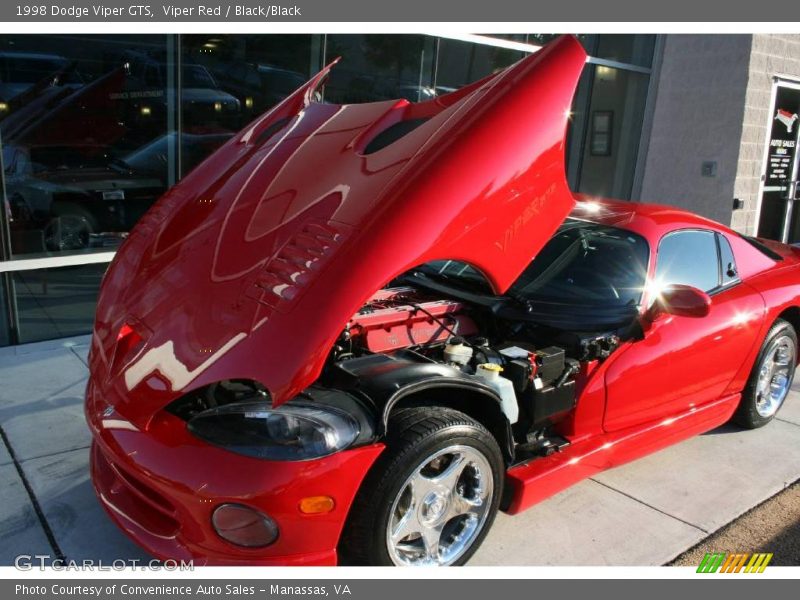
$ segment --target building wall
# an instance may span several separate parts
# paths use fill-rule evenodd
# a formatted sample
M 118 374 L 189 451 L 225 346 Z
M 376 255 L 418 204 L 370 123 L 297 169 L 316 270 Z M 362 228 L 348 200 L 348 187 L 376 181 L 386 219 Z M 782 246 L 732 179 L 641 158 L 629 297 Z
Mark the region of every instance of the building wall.
M 747 86 L 743 119 L 743 128 L 734 191 L 734 196 L 744 201 L 744 208 L 734 212 L 732 222 L 734 228 L 749 233 L 755 233 L 759 186 L 763 166 L 764 146 L 767 140 L 768 130 L 767 124 L 769 120 L 771 109 L 770 105 L 773 77 L 778 74 L 793 76 L 800 79 L 800 35 L 757 34 L 752 36 L 752 48 L 749 61 Z
M 739 164 L 739 149 L 743 126 L 752 39 L 750 35 L 716 35 L 666 35 L 656 95 L 652 123 L 642 179 L 640 200 L 681 206 L 727 224 L 731 222 L 732 207 Z M 716 162 L 716 173 L 712 176 L 703 176 L 703 162 Z

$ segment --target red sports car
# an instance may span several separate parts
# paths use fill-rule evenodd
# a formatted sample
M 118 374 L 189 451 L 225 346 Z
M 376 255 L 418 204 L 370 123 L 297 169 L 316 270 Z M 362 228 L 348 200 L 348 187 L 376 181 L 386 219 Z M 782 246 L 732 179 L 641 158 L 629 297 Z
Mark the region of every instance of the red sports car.
M 752 239 L 698 216 L 668 207 L 574 197 L 564 177 L 564 138 L 572 95 L 587 56 L 575 38 L 565 36 L 505 71 L 422 104 L 402 100 L 353 105 L 317 104 L 314 94 L 330 67 L 229 141 L 157 202 L 123 244 L 103 281 L 92 342 L 86 412 L 93 433 L 92 474 L 98 496 L 110 516 L 128 535 L 155 556 L 215 564 L 313 564 L 454 565 L 466 563 L 486 535 L 499 508 L 514 514 L 584 478 L 732 420 L 749 429 L 767 424 L 782 406 L 794 375 L 800 322 L 800 251 L 789 246 Z

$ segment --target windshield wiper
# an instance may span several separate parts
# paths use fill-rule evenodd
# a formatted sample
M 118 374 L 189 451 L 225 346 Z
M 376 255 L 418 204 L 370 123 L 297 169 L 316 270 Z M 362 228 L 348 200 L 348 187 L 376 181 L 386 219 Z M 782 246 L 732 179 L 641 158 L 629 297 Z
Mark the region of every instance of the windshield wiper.
M 475 281 L 462 277 L 457 277 L 446 274 L 439 271 L 426 269 L 417 269 L 412 272 L 412 276 L 417 277 L 422 277 L 432 281 L 441 283 L 450 287 L 474 293 L 486 294 L 487 291 L 484 286 Z
M 534 310 L 534 306 L 533 301 L 521 294 L 509 290 L 503 295 L 507 298 L 511 300 L 516 304 L 522 308 L 528 313 L 532 313 Z

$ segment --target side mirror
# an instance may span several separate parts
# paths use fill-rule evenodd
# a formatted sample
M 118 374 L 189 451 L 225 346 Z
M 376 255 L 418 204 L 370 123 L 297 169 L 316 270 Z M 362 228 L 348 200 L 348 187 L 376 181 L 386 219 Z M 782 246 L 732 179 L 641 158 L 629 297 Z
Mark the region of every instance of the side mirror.
M 711 299 L 709 295 L 695 287 L 679 284 L 673 284 L 665 287 L 657 297 L 648 311 L 647 316 L 651 321 L 660 314 L 669 314 L 678 316 L 698 318 L 706 316 L 709 312 L 711 304 Z

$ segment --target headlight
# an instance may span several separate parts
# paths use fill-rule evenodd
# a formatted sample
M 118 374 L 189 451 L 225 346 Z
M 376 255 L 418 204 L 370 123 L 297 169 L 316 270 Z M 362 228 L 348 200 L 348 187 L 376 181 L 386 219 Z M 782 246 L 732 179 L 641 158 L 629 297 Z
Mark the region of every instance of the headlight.
M 334 408 L 303 402 L 293 403 L 274 409 L 262 400 L 231 404 L 205 411 L 192 418 L 188 424 L 189 431 L 201 439 L 240 454 L 268 460 L 289 461 L 307 460 L 328 455 L 348 447 L 359 435 L 359 426 L 357 420 L 346 412 Z

